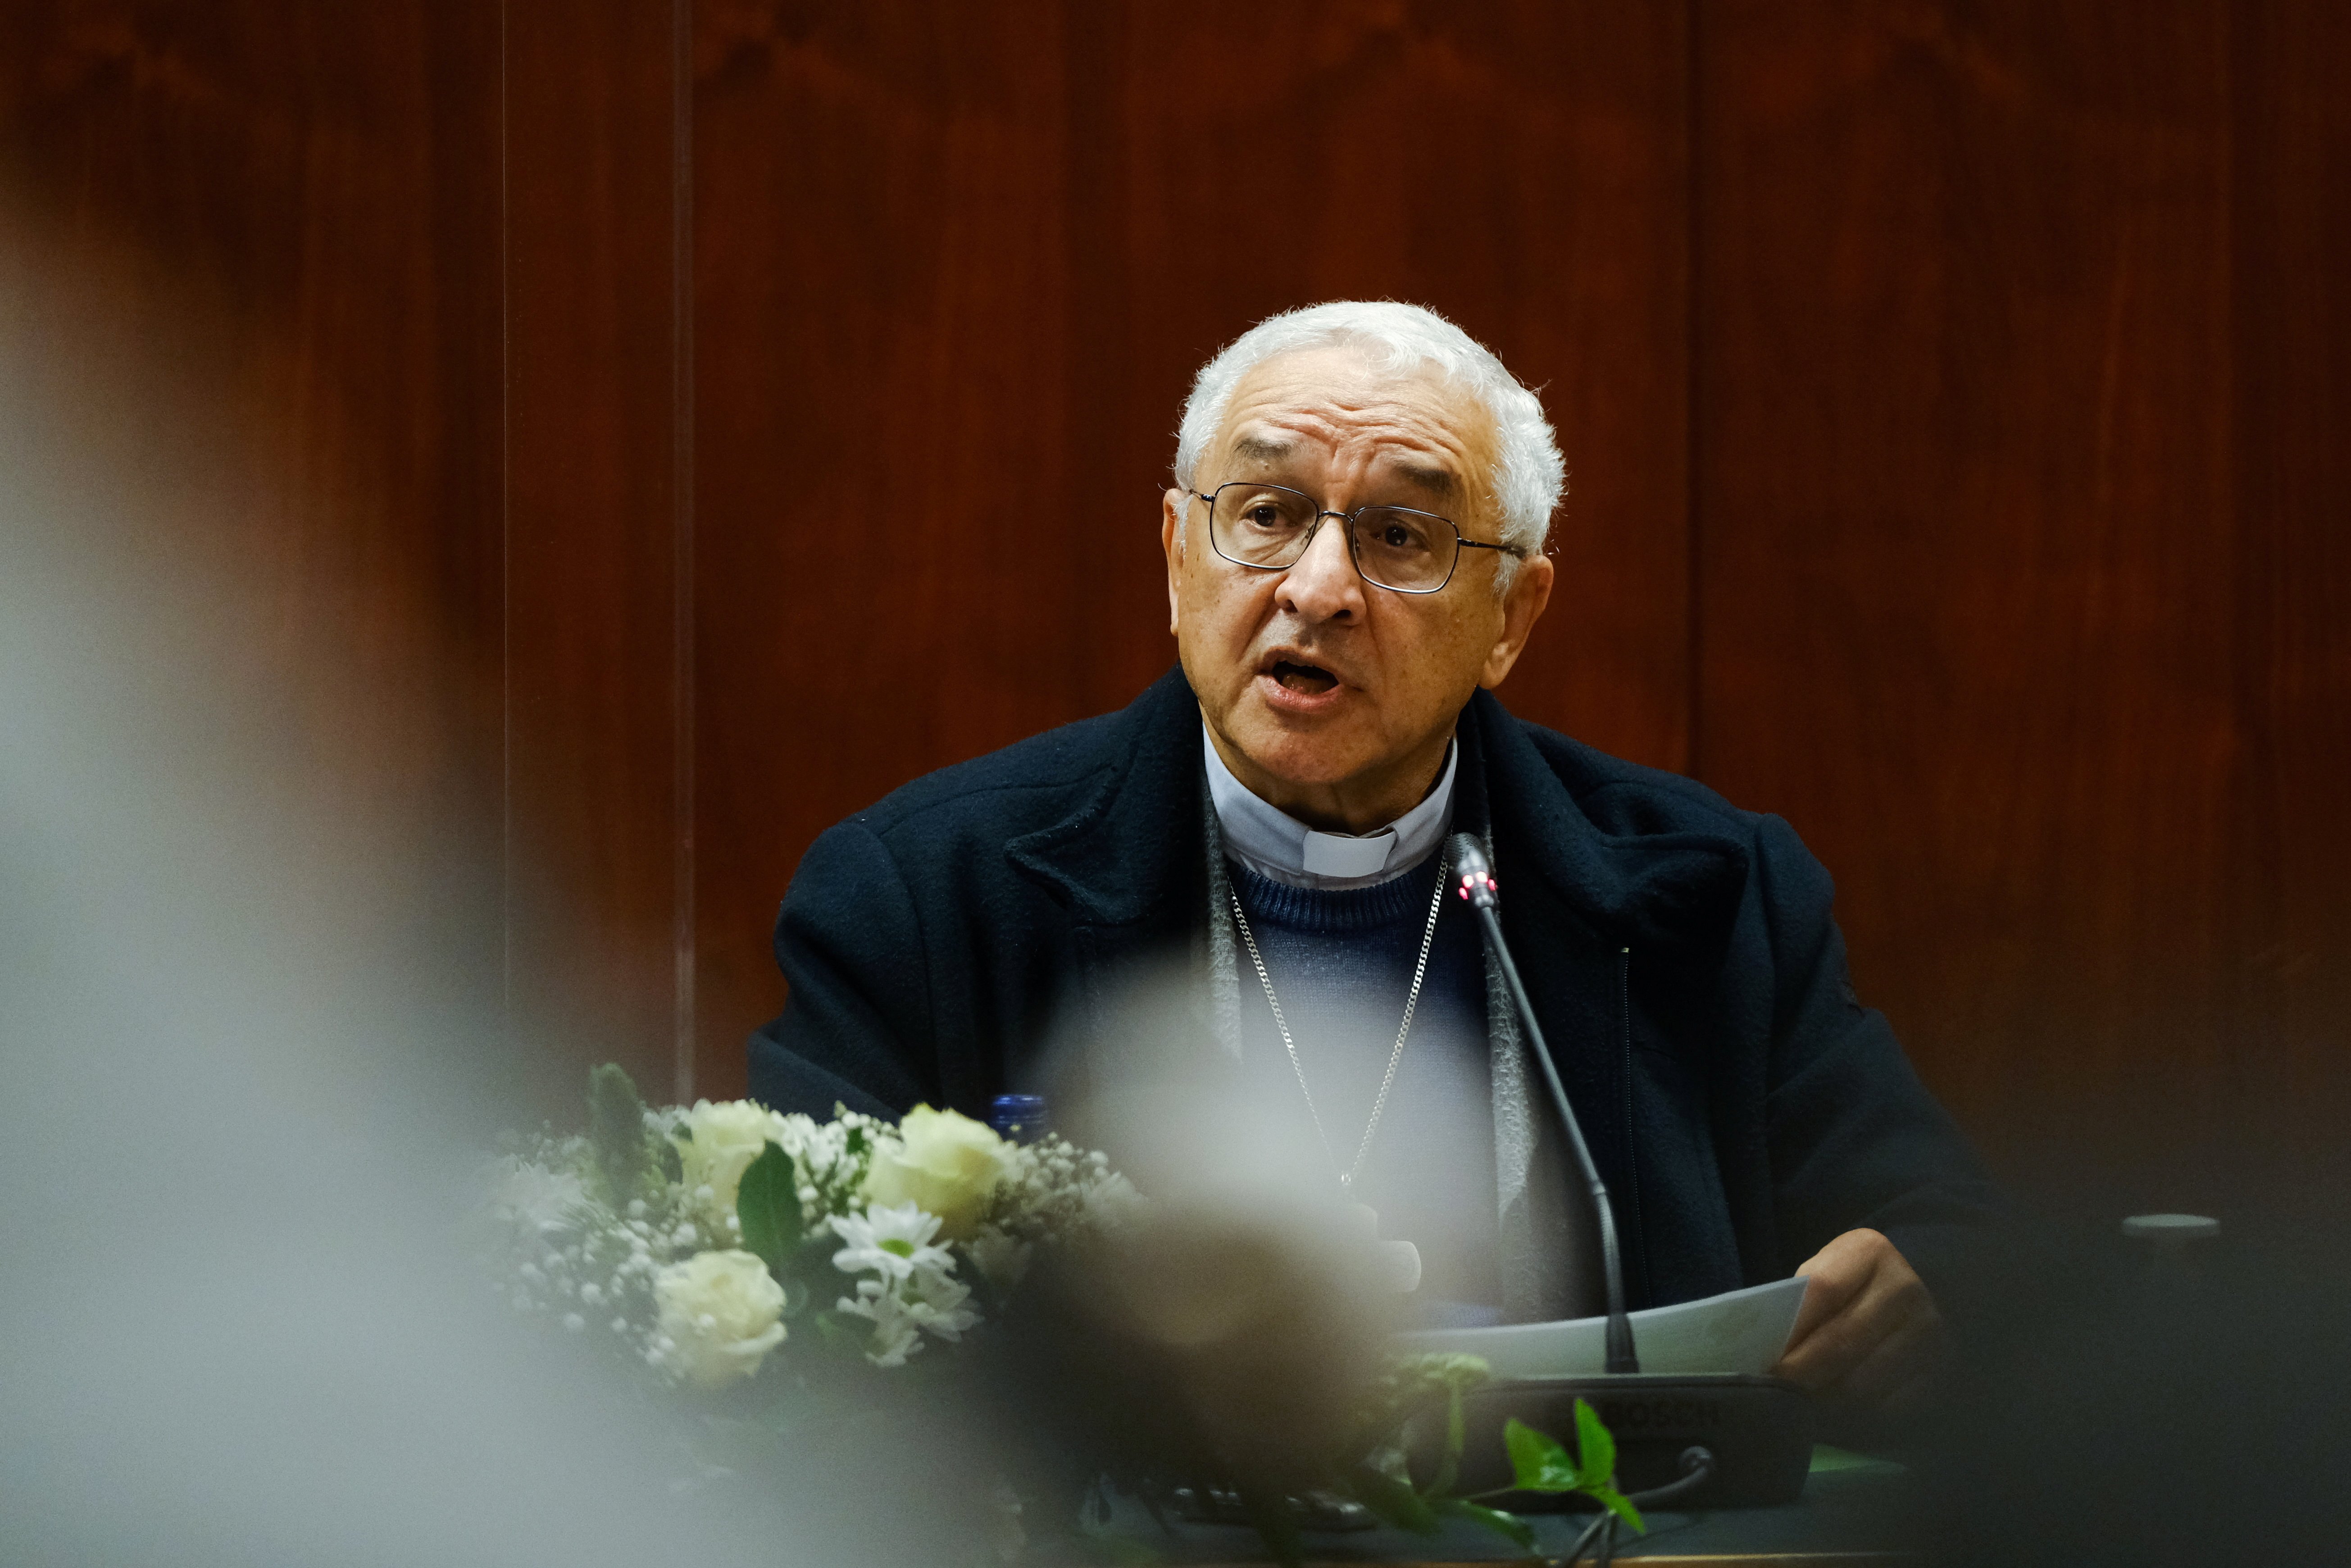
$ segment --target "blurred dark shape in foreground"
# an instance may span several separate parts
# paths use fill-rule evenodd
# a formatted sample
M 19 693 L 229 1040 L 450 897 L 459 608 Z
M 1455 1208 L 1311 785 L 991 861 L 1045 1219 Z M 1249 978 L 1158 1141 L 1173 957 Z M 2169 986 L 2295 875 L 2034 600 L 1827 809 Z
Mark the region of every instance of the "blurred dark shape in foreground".
M 1921 1445 L 1906 1454 L 1925 1479 L 1930 1538 L 1949 1562 L 2043 1564 L 2339 1561 L 2351 1539 L 2351 1270 L 2340 1242 L 2339 1205 L 2273 1196 L 2266 1220 L 2235 1225 L 2216 1243 L 2176 1254 L 2126 1241 L 2113 1226 L 2049 1234 L 1999 1290 L 2005 1302 Z

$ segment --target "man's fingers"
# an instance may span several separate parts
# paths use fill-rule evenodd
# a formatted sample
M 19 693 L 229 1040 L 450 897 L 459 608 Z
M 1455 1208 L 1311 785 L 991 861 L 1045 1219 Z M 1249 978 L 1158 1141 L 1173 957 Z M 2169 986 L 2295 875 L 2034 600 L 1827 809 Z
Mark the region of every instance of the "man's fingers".
M 1839 1383 L 1877 1346 L 1896 1326 L 1880 1316 L 1858 1309 L 1863 1303 L 1855 1302 L 1855 1309 L 1841 1312 L 1784 1354 L 1773 1374 L 1816 1392 Z
M 1815 1391 L 1834 1388 L 1870 1399 L 1907 1381 L 1940 1322 L 1928 1292 L 1889 1241 L 1875 1231 L 1855 1231 L 1838 1237 L 1804 1267 L 1812 1281 L 1790 1347 L 1773 1372 Z
M 1821 1326 L 1834 1319 L 1867 1283 L 1876 1265 L 1869 1248 L 1857 1239 L 1877 1235 L 1874 1232 L 1851 1232 L 1834 1239 L 1795 1271 L 1807 1279 L 1807 1289 L 1790 1334 L 1790 1346 L 1801 1347 Z

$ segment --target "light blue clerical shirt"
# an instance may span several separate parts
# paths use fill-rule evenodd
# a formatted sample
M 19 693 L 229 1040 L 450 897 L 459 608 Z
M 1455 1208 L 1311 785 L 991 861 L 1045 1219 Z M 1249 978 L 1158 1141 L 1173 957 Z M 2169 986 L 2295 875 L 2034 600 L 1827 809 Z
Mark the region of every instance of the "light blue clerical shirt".
M 1315 831 L 1256 796 L 1231 773 L 1203 725 L 1203 745 L 1211 799 L 1228 855 L 1259 874 L 1290 886 L 1318 889 L 1360 888 L 1384 883 L 1421 863 L 1441 843 L 1448 828 L 1458 759 L 1458 743 L 1448 742 L 1446 761 L 1435 788 L 1416 806 L 1387 826 L 1360 836 Z

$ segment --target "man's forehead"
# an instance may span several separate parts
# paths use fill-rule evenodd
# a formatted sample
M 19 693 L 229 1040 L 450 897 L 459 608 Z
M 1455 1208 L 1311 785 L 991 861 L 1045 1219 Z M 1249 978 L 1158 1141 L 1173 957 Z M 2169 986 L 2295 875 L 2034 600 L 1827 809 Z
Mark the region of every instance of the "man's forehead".
M 1437 493 L 1458 490 L 1461 470 L 1478 461 L 1488 443 L 1490 419 L 1478 400 L 1426 365 L 1400 372 L 1376 366 L 1354 350 L 1336 347 L 1277 356 L 1252 368 L 1240 381 L 1228 407 L 1224 444 L 1229 459 L 1266 467 L 1315 460 L 1335 449 L 1362 448 L 1376 466 Z
M 1462 485 L 1454 466 L 1462 457 L 1456 448 L 1399 441 L 1383 441 L 1370 457 L 1370 466 L 1378 473 L 1411 483 L 1433 495 L 1449 497 L 1461 493 Z M 1228 455 L 1238 466 L 1274 471 L 1321 456 L 1326 449 L 1321 443 L 1301 437 L 1275 424 L 1253 423 L 1236 432 L 1228 449 Z

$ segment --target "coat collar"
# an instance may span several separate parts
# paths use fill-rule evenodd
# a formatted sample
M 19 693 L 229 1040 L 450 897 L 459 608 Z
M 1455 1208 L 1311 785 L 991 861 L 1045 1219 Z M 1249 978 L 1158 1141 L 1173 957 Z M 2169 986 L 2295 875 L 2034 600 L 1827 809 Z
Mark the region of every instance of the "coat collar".
M 1188 925 L 1193 915 L 1191 891 L 1199 879 L 1198 828 L 1205 792 L 1197 702 L 1178 667 L 1158 680 L 1115 718 L 1095 785 L 1067 818 L 1007 842 L 1005 855 L 1016 867 L 1059 896 L 1087 925 L 1124 925 L 1171 918 Z
M 1689 831 L 1615 834 L 1596 826 L 1519 721 L 1489 692 L 1479 691 L 1461 718 L 1462 773 L 1457 784 L 1456 828 L 1491 833 L 1500 875 L 1538 875 L 1603 939 L 1649 949 L 1702 943 L 1718 936 L 1733 916 L 1749 869 L 1745 847 L 1726 835 Z M 1163 676 L 1116 718 L 1094 786 L 1064 819 L 1006 843 L 1008 860 L 1069 905 L 1082 923 L 1104 925 L 1192 923 L 1201 864 L 1197 831 L 1205 787 L 1196 700 L 1178 668 Z
M 1489 691 L 1476 692 L 1463 716 L 1463 733 L 1475 736 L 1499 877 L 1522 867 L 1542 879 L 1603 939 L 1647 950 L 1708 944 L 1719 938 L 1733 919 L 1750 867 L 1744 844 L 1724 834 L 1687 830 L 1615 834 L 1596 825 L 1557 770 L 1536 747 L 1533 727 L 1510 715 Z

